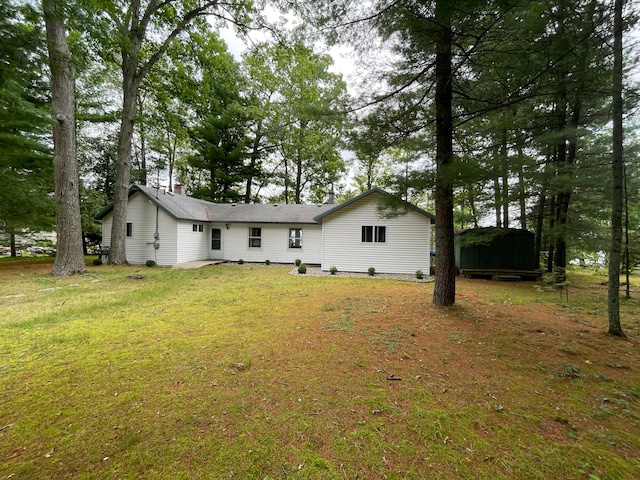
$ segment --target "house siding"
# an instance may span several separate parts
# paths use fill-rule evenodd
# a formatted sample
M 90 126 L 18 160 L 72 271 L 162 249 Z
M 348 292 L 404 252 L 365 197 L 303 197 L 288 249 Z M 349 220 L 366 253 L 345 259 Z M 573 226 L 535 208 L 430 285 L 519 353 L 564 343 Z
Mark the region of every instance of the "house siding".
M 125 239 L 126 243 L 126 250 L 127 262 L 133 264 L 143 264 L 148 260 L 155 258 L 155 252 L 153 247 L 155 228 L 155 207 L 151 205 L 143 195 L 137 193 L 129 199 L 127 211 L 127 222 L 132 224 L 132 236 Z
M 177 230 L 177 263 L 181 263 L 209 258 L 209 250 L 210 226 L 208 222 L 186 221 L 178 221 L 176 226 Z M 198 226 L 203 225 L 203 231 L 193 231 L 193 224 Z
M 430 267 L 431 219 L 411 210 L 400 216 L 389 218 L 383 218 L 378 214 L 376 202 L 382 197 L 378 194 L 374 194 L 343 208 L 337 212 L 324 217 L 323 230 L 323 247 L 322 270 L 329 270 L 333 265 L 341 271 L 366 272 L 369 267 L 374 267 L 377 273 L 415 273 L 418 269 L 428 274 Z M 361 241 L 362 226 L 386 226 L 386 241 L 381 243 Z
M 175 219 L 161 209 L 158 209 L 158 224 L 159 240 L 158 238 L 159 248 L 155 252 L 155 260 L 158 265 L 176 265 L 178 255 L 177 246 L 177 231 Z M 156 215 L 156 206 L 149 205 L 152 211 L 152 215 Z
M 224 258 L 231 261 L 243 260 L 253 262 L 263 262 L 268 259 L 272 262 L 283 263 L 293 263 L 297 257 L 307 264 L 320 264 L 322 247 L 322 229 L 321 225 L 305 224 L 285 224 L 281 225 L 265 224 L 247 224 L 239 223 L 229 225 L 229 229 L 225 229 L 223 233 L 223 250 Z M 289 228 L 302 228 L 302 248 L 289 248 Z M 261 227 L 261 247 L 249 247 L 249 232 L 251 227 Z
M 102 220 L 102 249 L 106 248 L 110 246 L 111 235 L 113 215 L 110 214 Z

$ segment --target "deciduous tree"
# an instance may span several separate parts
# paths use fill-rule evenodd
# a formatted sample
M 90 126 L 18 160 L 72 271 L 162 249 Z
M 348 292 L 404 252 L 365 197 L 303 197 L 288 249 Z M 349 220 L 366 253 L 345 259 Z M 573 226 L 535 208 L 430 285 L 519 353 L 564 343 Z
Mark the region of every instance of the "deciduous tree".
M 118 61 L 122 74 L 122 104 L 117 155 L 117 168 L 114 195 L 113 221 L 110 248 L 110 262 L 117 264 L 126 264 L 126 246 L 125 241 L 128 192 L 131 175 L 132 143 L 137 107 L 138 91 L 144 79 L 166 53 L 172 42 L 195 22 L 204 22 L 207 15 L 222 22 L 229 21 L 242 25 L 248 24 L 248 16 L 254 6 L 254 2 L 244 1 L 230 3 L 217 0 L 165 0 L 119 0 L 105 4 L 101 3 L 99 22 L 95 18 L 95 10 L 92 0 L 86 0 L 89 25 L 92 34 L 102 48 L 101 55 L 104 60 Z
M 42 4 L 46 26 L 46 33 L 49 55 L 49 64 L 51 72 L 51 114 L 53 118 L 54 167 L 56 214 L 57 253 L 52 273 L 56 275 L 70 275 L 86 272 L 83 251 L 76 135 L 75 98 L 75 70 L 72 57 L 68 47 L 64 21 L 64 12 L 65 6 L 62 0 L 43 0 Z

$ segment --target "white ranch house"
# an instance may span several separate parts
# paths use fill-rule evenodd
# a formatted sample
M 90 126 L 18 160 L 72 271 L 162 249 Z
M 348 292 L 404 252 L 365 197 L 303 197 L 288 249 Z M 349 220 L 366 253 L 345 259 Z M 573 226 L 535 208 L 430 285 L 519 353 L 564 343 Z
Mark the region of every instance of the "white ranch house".
M 217 260 L 259 262 L 292 263 L 298 258 L 307 264 L 319 264 L 324 271 L 334 266 L 340 271 L 365 272 L 372 266 L 380 273 L 414 273 L 418 270 L 430 272 L 431 229 L 435 216 L 404 201 L 399 215 L 388 217 L 381 213 L 382 201 L 391 194 L 376 188 L 341 204 L 300 205 L 293 204 L 219 204 L 134 184 L 129 190 L 126 239 L 127 261 L 131 264 L 143 264 L 148 260 L 153 260 L 159 265 L 173 265 L 196 260 Z M 111 233 L 113 205 L 109 205 L 94 217 L 102 222 L 103 249 L 109 247 Z

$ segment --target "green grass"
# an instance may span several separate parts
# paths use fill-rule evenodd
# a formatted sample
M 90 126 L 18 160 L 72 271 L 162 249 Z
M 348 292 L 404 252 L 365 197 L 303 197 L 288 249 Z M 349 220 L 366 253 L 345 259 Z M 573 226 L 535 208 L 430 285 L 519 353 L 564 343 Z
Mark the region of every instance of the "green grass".
M 638 340 L 640 309 L 635 299 L 623 302 L 623 323 L 630 340 L 614 339 L 604 334 L 606 297 L 602 298 L 601 277 L 574 273 L 568 303 L 555 293 L 536 290 L 531 284 L 459 280 L 457 306 L 447 309 L 431 305 L 432 285 L 378 280 L 288 276 L 289 267 L 223 266 L 190 270 L 138 267 L 89 266 L 88 275 L 57 279 L 46 274 L 50 264 L 39 259 L 0 260 L 0 478 L 92 478 L 205 479 L 232 478 L 282 479 L 369 478 L 409 479 L 432 478 L 540 479 L 557 478 L 640 478 L 640 385 Z M 132 273 L 144 274 L 144 280 L 128 279 Z

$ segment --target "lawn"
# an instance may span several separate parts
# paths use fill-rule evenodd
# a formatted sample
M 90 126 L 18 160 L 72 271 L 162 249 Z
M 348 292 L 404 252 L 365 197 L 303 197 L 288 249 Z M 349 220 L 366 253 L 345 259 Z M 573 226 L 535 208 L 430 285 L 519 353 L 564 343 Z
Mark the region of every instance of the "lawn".
M 0 259 L 0 479 L 221 479 L 381 479 L 501 479 L 640 479 L 640 279 L 634 279 L 632 299 L 621 302 L 626 340 L 606 335 L 606 275 L 573 271 L 568 299 L 528 282 L 509 283 L 459 278 L 456 307 L 442 308 L 431 304 L 433 284 L 372 279 L 324 278 L 289 275 L 290 266 L 225 265 L 184 271 L 165 268 L 90 266 L 88 275 L 65 278 L 49 277 L 50 259 Z M 140 272 L 144 279 L 128 278 Z

